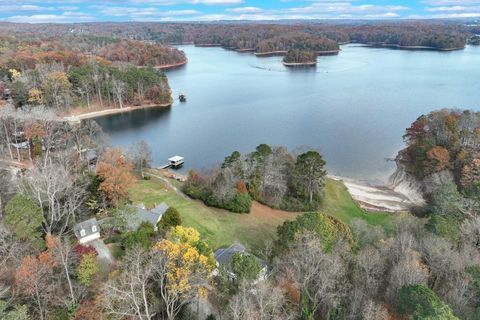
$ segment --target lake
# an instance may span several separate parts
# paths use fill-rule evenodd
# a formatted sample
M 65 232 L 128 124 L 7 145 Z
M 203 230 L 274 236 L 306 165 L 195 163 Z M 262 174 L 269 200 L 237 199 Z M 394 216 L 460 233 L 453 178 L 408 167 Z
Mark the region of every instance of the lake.
M 346 44 L 338 56 L 320 56 L 316 68 L 290 69 L 283 66 L 280 57 L 258 58 L 251 54 L 233 52 L 218 48 L 199 48 L 192 46 L 181 46 L 189 60 L 185 67 L 167 72 L 176 103 L 170 108 L 138 110 L 134 112 L 97 118 L 98 122 L 111 137 L 112 144 L 127 147 L 142 138 L 151 146 L 155 165 L 165 164 L 170 156 L 178 154 L 187 158 L 184 170 L 208 168 L 219 163 L 234 150 L 245 152 L 253 150 L 260 143 L 286 146 L 292 150 L 310 147 L 320 150 L 326 160 L 329 173 L 361 180 L 385 180 L 395 170 L 395 164 L 390 161 L 403 146 L 402 136 L 406 127 L 420 115 L 441 108 L 457 108 L 480 109 L 480 47 L 469 46 L 465 50 L 449 52 L 395 50 Z M 181 104 L 177 99 L 180 92 L 186 92 L 188 101 Z

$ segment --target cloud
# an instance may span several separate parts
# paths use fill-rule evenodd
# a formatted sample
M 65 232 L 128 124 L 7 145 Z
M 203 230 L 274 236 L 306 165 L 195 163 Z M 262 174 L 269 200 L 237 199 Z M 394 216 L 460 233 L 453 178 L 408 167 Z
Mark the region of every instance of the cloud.
M 434 13 L 429 17 L 434 18 L 448 19 L 455 18 L 476 18 L 480 17 L 480 0 L 425 0 L 424 3 L 428 5 L 425 9 L 426 12 Z
M 460 5 L 460 6 L 475 5 L 480 4 L 480 0 L 426 0 L 422 2 L 430 6 L 445 6 Z
M 129 20 L 136 21 L 163 21 L 166 17 L 170 17 L 175 21 L 175 17 L 197 15 L 202 14 L 199 11 L 190 9 L 186 10 L 161 10 L 157 8 L 153 7 L 142 8 L 132 7 L 108 7 L 102 6 L 100 11 L 104 16 L 109 17 L 125 17 Z
M 240 13 L 259 13 L 264 11 L 264 10 L 257 7 L 237 7 L 239 8 L 226 9 L 227 12 Z
M 45 10 L 45 8 L 40 6 L 28 4 L 24 4 L 26 5 L 0 5 L 0 12 L 9 12 L 28 11 L 40 11 Z
M 4 20 L 11 22 L 24 23 L 62 23 L 83 22 L 94 21 L 95 19 L 94 17 L 89 15 L 77 12 L 65 12 L 61 14 L 46 14 L 24 15 L 18 15 L 9 17 Z
M 195 4 L 214 5 L 229 5 L 242 4 L 245 0 L 130 0 L 131 3 L 138 4 L 145 4 L 165 6 L 170 6 L 182 4 L 190 4 L 197 5 Z
M 431 7 L 426 9 L 427 11 L 432 12 L 469 12 L 480 13 L 480 6 L 442 6 L 438 7 Z

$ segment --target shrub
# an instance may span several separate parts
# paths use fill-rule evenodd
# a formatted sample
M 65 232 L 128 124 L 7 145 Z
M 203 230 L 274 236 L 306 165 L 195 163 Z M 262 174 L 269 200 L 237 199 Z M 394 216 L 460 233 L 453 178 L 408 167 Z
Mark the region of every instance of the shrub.
M 96 250 L 93 246 L 85 246 L 81 244 L 76 244 L 73 250 L 75 254 L 78 258 L 82 259 L 84 255 L 92 254 L 97 255 L 97 251 Z
M 162 229 L 167 229 L 171 227 L 175 227 L 182 224 L 181 218 L 179 212 L 175 208 L 171 207 L 165 212 L 165 213 L 162 217 L 157 226 Z
M 240 213 L 249 213 L 251 209 L 252 204 L 252 200 L 250 196 L 249 195 L 244 193 L 236 192 L 236 193 L 232 200 L 227 203 L 225 208 L 233 212 Z
M 85 286 L 90 286 L 95 276 L 99 270 L 99 267 L 96 258 L 96 253 L 91 253 L 83 256 L 79 265 L 77 269 L 77 273 L 78 279 L 81 284 Z
M 453 313 L 449 306 L 442 301 L 440 299 L 432 290 L 422 285 L 416 284 L 418 285 L 411 285 L 402 287 L 399 291 L 398 296 L 398 302 L 397 304 L 399 311 L 410 316 L 412 320 L 429 319 L 458 320 L 458 319 Z
M 449 215 L 432 215 L 428 223 L 426 224 L 426 228 L 432 232 L 455 243 L 459 241 L 460 237 L 460 225 L 461 221 L 456 218 Z
M 287 249 L 290 243 L 294 242 L 298 234 L 307 231 L 315 233 L 322 241 L 324 250 L 328 252 L 336 242 L 342 238 L 346 240 L 353 246 L 354 242 L 353 235 L 349 227 L 344 223 L 335 218 L 323 213 L 317 212 L 309 212 L 299 216 L 293 221 L 287 221 L 285 222 L 277 228 L 278 239 L 274 242 L 274 250 L 277 255 Z
M 232 258 L 232 270 L 239 279 L 245 279 L 253 281 L 257 278 L 261 268 L 255 256 L 251 255 L 248 255 L 240 253 L 235 253 Z
M 152 239 L 155 235 L 154 228 L 152 224 L 147 222 L 148 223 L 142 223 L 138 230 L 129 232 L 126 234 L 122 242 L 123 246 L 127 249 L 136 246 L 140 246 L 148 250 L 152 247 Z

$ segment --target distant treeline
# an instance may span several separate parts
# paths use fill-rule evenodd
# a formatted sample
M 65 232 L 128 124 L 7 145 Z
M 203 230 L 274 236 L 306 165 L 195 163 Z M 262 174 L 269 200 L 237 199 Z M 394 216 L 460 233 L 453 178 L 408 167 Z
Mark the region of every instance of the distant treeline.
M 31 25 L 0 24 L 0 34 L 30 34 L 40 37 L 72 37 L 79 34 L 126 39 L 149 40 L 164 43 L 189 43 L 193 42 L 199 45 L 215 45 L 242 50 L 248 49 L 263 52 L 274 50 L 289 50 L 292 39 L 308 37 L 307 46 L 317 46 L 311 50 L 334 50 L 337 43 L 354 42 L 368 44 L 380 44 L 402 46 L 419 46 L 440 49 L 462 48 L 474 31 L 461 24 L 427 21 L 383 22 L 371 22 L 359 23 L 331 23 L 299 22 L 287 24 L 245 23 L 211 23 L 207 24 L 197 23 L 98 23 L 54 25 L 43 25 L 39 28 Z

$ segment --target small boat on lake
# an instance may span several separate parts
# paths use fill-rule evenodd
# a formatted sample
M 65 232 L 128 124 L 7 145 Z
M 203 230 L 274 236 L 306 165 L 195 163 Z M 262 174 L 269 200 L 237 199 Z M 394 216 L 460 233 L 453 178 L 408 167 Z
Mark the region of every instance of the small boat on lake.
M 182 102 L 186 102 L 186 94 L 184 93 L 180 93 L 179 96 L 179 101 Z

